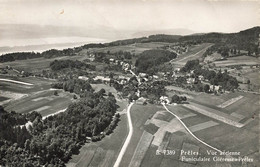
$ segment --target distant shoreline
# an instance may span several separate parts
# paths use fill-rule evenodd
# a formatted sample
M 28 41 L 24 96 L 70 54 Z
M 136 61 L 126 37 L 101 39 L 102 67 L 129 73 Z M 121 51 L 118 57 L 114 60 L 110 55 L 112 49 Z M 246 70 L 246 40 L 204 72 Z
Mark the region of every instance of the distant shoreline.
M 0 56 L 5 54 L 19 52 L 39 52 L 39 53 L 52 49 L 62 50 L 64 49 L 78 47 L 86 44 L 95 43 L 102 43 L 109 42 L 109 40 L 107 39 L 96 39 L 92 38 L 86 39 L 86 41 L 74 41 L 73 38 L 70 42 L 69 39 L 68 41 L 69 37 L 64 43 L 63 38 L 60 38 L 61 42 L 56 40 L 55 43 L 38 43 L 43 39 L 39 39 L 39 41 L 35 42 L 36 44 L 30 41 L 31 42 L 24 41 L 23 45 L 21 45 L 21 41 L 17 46 L 12 46 L 4 45 L 0 46 Z M 59 39 L 58 37 L 57 39 Z
M 63 43 L 53 44 L 33 45 L 23 46 L 5 47 L 0 47 L 0 56 L 5 54 L 19 52 L 39 52 L 39 53 L 43 52 L 47 50 L 54 49 L 60 50 L 70 48 L 81 46 L 88 43 L 81 42 L 83 43 Z

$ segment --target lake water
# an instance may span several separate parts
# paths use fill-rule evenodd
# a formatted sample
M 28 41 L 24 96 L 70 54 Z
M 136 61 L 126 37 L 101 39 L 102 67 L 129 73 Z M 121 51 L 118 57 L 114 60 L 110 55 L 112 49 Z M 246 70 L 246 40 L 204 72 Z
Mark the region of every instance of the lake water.
M 11 39 L 9 40 L 5 39 L 1 39 L 0 42 L 0 55 L 7 53 L 18 52 L 32 52 L 30 51 L 38 52 L 42 52 L 51 49 L 60 49 L 71 48 L 84 45 L 90 43 L 102 43 L 109 42 L 109 40 L 107 39 L 92 38 L 80 37 L 60 37 L 56 38 L 48 38 L 28 39 Z

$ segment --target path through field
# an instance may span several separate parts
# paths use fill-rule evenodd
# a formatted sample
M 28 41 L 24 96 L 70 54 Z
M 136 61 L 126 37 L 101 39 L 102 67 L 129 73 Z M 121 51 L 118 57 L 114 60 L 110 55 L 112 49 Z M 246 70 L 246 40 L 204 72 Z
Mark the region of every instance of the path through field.
M 165 105 L 166 104 L 162 103 L 163 106 L 166 110 L 167 111 L 179 120 L 180 122 L 191 135 L 197 140 L 201 143 L 205 145 L 218 152 L 221 153 L 222 151 L 208 144 L 201 140 L 193 134 L 190 130 L 178 116 L 173 113 L 169 110 L 168 109 Z
M 25 85 L 30 86 L 34 85 L 33 84 L 20 81 L 17 81 L 8 79 L 4 79 L 0 78 L 0 81 L 2 81 L 14 83 Z
M 120 152 L 114 165 L 114 167 L 119 167 L 120 163 L 125 152 L 127 147 L 129 144 L 133 134 L 133 127 L 131 117 L 130 111 L 133 104 L 134 104 L 133 102 L 128 106 L 127 111 L 127 115 L 129 128 L 129 132 L 124 144 L 122 147 Z

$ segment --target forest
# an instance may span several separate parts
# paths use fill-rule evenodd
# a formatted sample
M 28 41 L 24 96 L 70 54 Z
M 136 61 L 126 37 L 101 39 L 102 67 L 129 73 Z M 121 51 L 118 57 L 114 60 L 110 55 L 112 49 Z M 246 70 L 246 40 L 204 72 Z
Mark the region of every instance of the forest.
M 238 32 L 239 33 L 231 33 L 227 34 L 223 33 L 209 33 L 200 35 L 196 35 L 184 36 L 179 39 L 179 41 L 196 41 L 216 44 L 217 45 L 210 49 L 214 49 L 214 51 L 224 52 L 223 47 L 223 46 L 227 48 L 228 50 L 233 49 L 239 50 L 243 50 L 247 51 L 249 56 L 253 56 L 253 52 L 256 56 L 259 55 L 259 41 L 260 27 L 253 27 L 253 28 Z M 224 57 L 227 57 L 227 54 L 224 54 Z
M 15 112 L 6 112 L 3 107 L 0 107 L 0 165 L 5 166 L 26 166 L 30 167 L 39 166 L 45 166 L 49 167 L 54 166 L 65 166 L 65 164 L 73 154 L 77 154 L 79 152 L 79 148 L 86 142 L 86 138 L 89 137 L 94 141 L 100 140 L 107 135 L 113 132 L 113 129 L 116 127 L 119 120 L 119 115 L 114 113 L 117 111 L 116 99 L 110 92 L 106 98 L 105 90 L 101 90 L 95 93 L 87 91 L 84 93 L 84 97 L 80 98 L 77 102 L 72 103 L 65 112 L 42 119 L 41 115 L 36 112 L 32 112 L 31 114 L 19 114 Z M 19 125 L 23 125 L 30 120 L 33 123 L 27 127 Z
M 171 52 L 166 50 L 162 50 L 156 49 L 158 50 L 152 49 L 154 50 L 149 50 L 145 51 L 139 55 L 135 65 L 137 68 L 138 72 L 152 73 L 150 74 L 152 74 L 158 71 L 158 70 L 156 67 L 159 65 L 169 61 L 177 57 L 176 53 Z

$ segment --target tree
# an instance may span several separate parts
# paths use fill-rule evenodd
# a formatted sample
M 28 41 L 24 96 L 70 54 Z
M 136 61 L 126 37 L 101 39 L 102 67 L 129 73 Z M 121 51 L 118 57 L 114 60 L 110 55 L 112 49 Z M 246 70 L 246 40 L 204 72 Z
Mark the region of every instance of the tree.
M 247 83 L 248 84 L 250 84 L 250 80 L 248 78 Z
M 56 96 L 58 96 L 58 93 L 55 89 L 54 94 Z
M 180 103 L 180 99 L 178 95 L 173 95 L 172 98 L 172 102 L 175 103 L 179 104 Z
M 211 87 L 207 84 L 205 84 L 203 90 L 204 88 L 204 92 L 208 93 L 210 88 Z
M 26 150 L 30 150 L 30 140 L 28 138 L 25 142 L 24 146 Z
M 112 79 L 113 79 L 114 75 L 114 73 L 112 72 L 109 73 L 109 78 Z
M 136 100 L 134 101 L 138 100 L 139 97 L 135 94 L 133 96 L 133 100 Z

